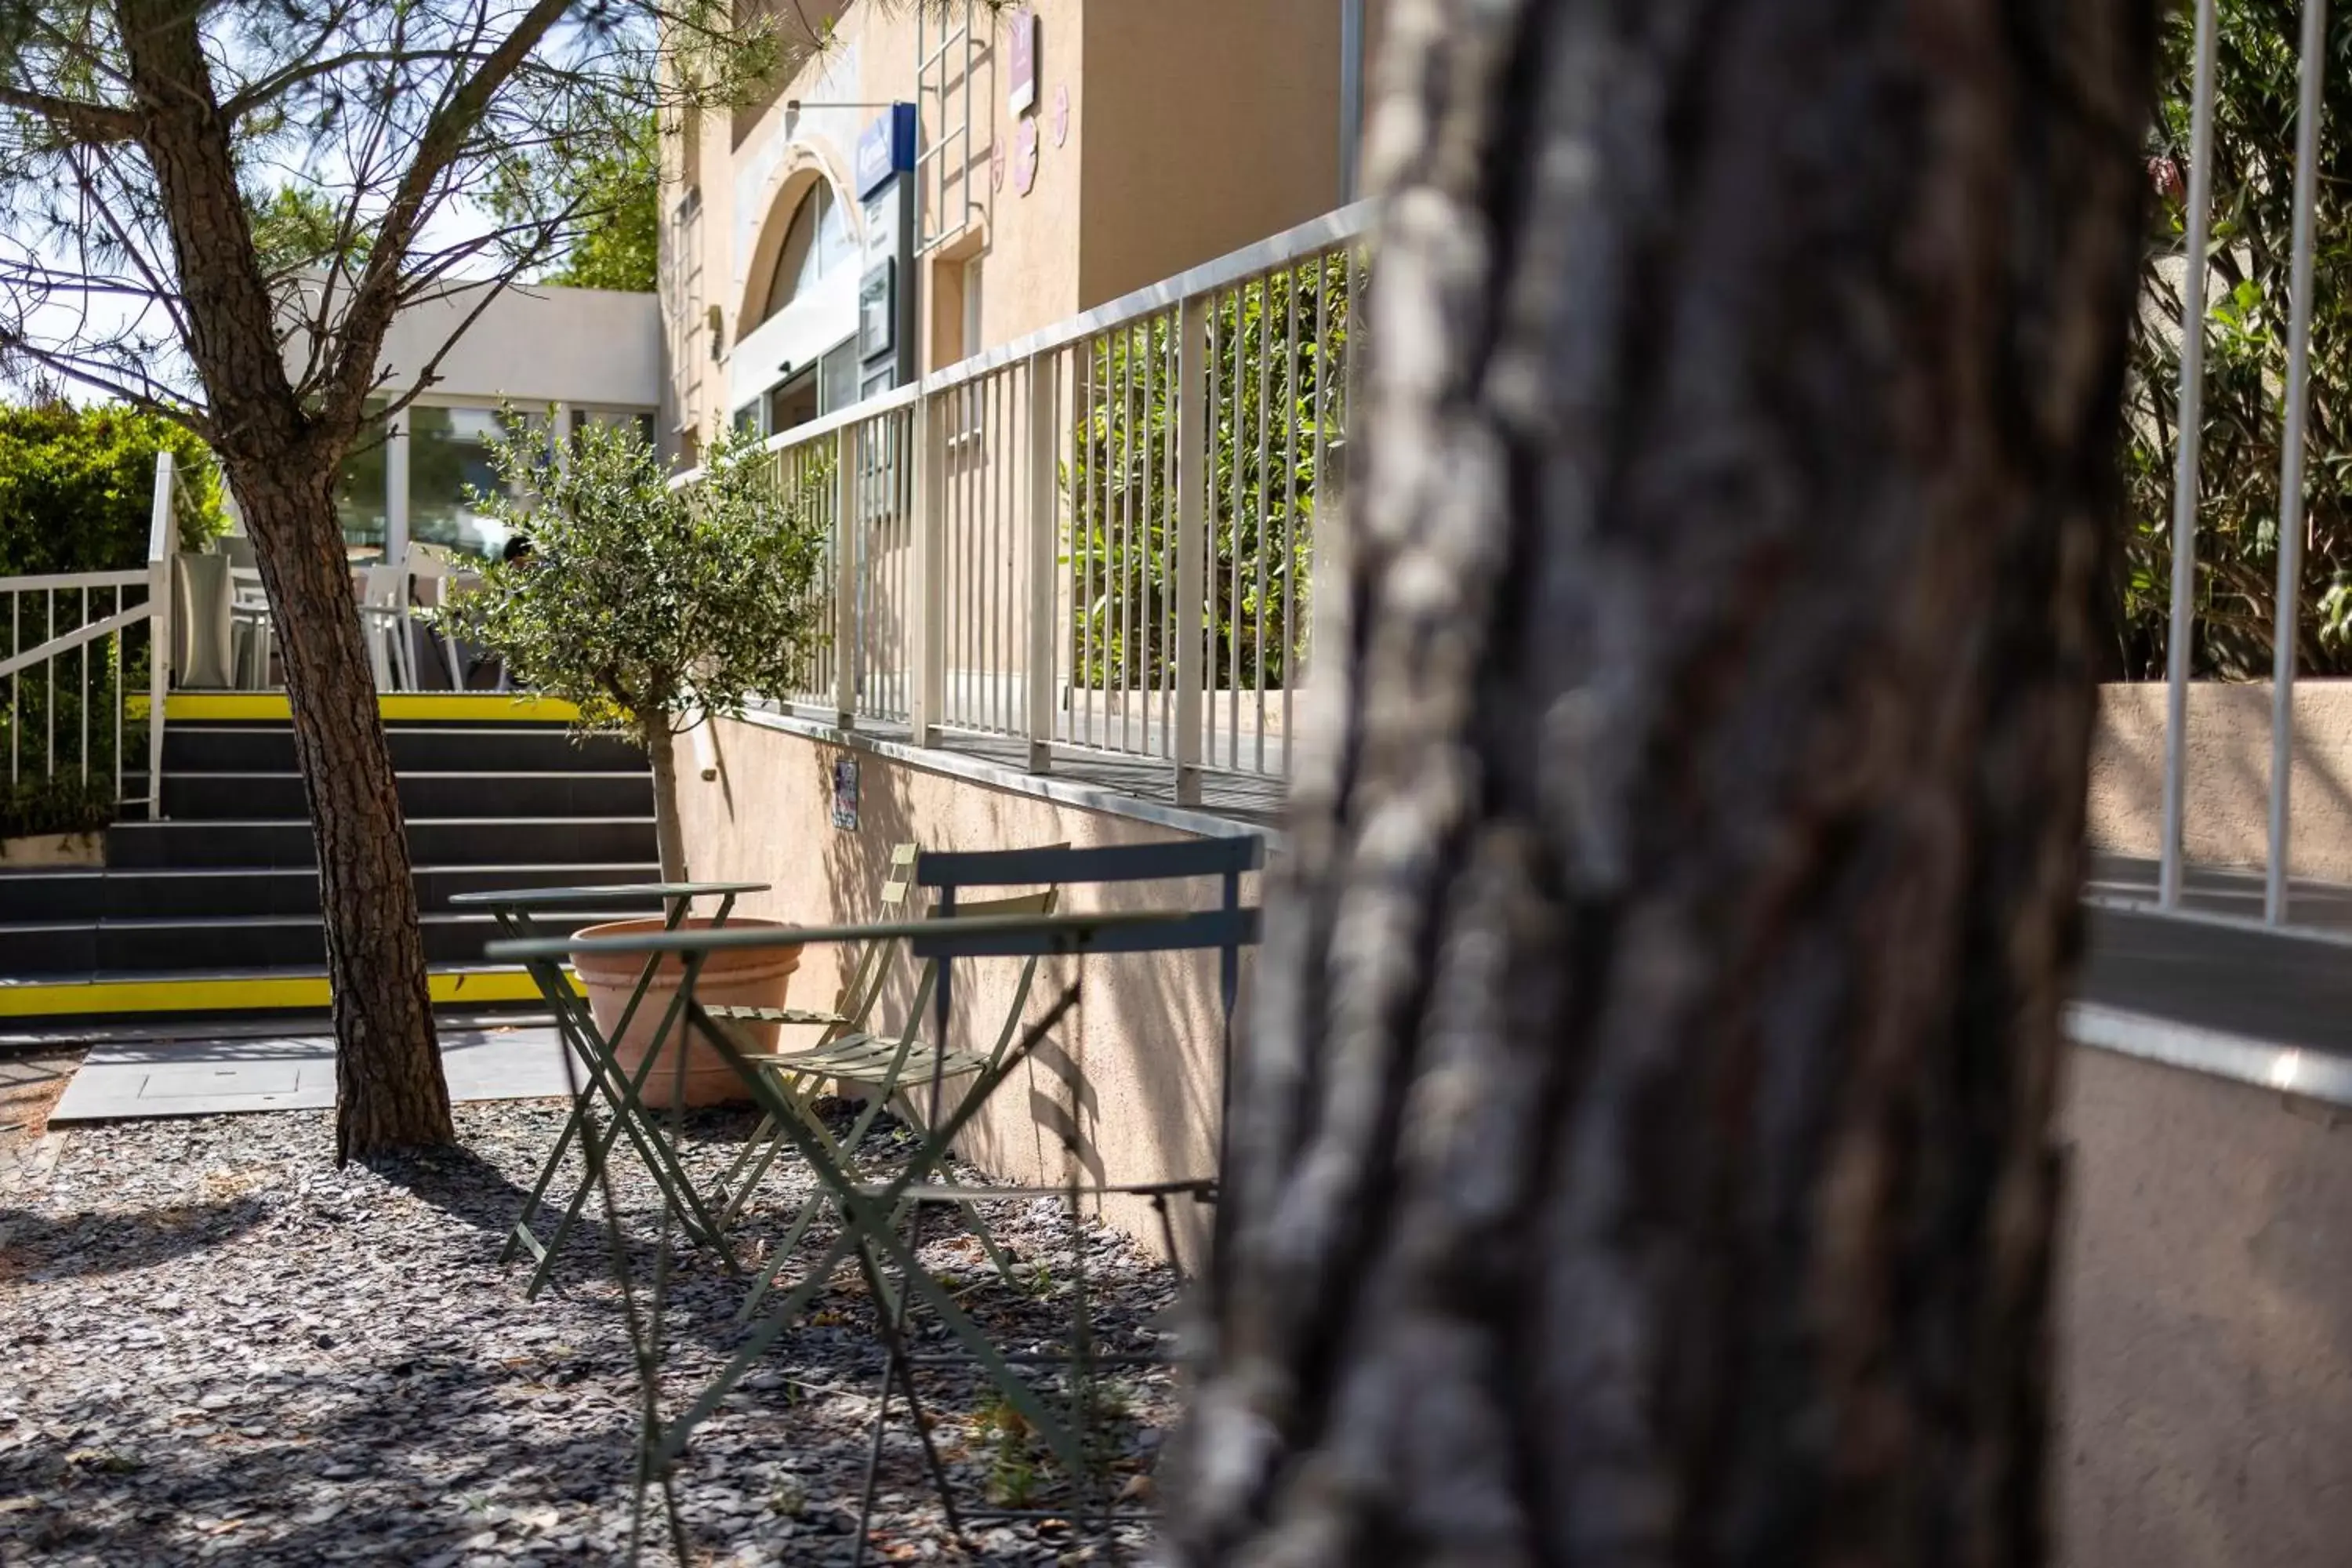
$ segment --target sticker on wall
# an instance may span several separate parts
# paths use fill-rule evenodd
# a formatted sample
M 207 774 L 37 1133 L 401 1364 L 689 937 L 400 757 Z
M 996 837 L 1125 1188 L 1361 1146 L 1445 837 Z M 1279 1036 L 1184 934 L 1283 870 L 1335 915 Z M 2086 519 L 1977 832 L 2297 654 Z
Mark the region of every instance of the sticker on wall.
M 1053 143 L 1058 148 L 1066 144 L 1070 124 L 1070 101 L 1066 84 L 1056 88 L 1053 110 Z
M 992 146 L 990 156 L 990 178 L 992 190 L 1001 190 L 1003 184 L 1006 171 L 1006 153 L 1003 142 L 1000 138 Z
M 1039 159 L 1039 142 L 1037 121 L 1033 118 L 1025 118 L 1020 121 L 1013 167 L 1013 179 L 1017 194 L 1024 197 L 1034 186 Z
M 855 832 L 859 826 L 859 782 L 858 764 L 855 757 L 842 756 L 834 761 L 832 773 L 833 800 L 831 813 L 832 825 L 837 829 Z

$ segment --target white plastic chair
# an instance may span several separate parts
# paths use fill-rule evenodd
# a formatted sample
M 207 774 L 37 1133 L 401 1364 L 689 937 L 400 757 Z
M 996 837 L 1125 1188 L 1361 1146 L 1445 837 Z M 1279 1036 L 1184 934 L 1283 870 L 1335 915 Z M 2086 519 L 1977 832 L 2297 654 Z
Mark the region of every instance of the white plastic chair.
M 425 605 L 446 605 L 450 595 L 462 591 L 478 575 L 461 563 L 456 553 L 446 547 L 413 541 L 407 543 L 404 563 L 404 575 L 414 583 L 415 602 Z M 466 690 L 467 681 L 463 660 L 455 638 L 444 633 L 437 639 L 452 690 Z
M 219 538 L 218 550 L 226 558 L 230 597 L 231 665 L 233 684 L 241 690 L 268 689 L 273 618 L 248 536 L 232 533 Z
M 374 565 L 364 568 L 358 608 L 368 646 L 371 667 L 377 690 L 415 690 L 411 637 L 412 620 L 409 613 L 406 573 L 400 567 Z

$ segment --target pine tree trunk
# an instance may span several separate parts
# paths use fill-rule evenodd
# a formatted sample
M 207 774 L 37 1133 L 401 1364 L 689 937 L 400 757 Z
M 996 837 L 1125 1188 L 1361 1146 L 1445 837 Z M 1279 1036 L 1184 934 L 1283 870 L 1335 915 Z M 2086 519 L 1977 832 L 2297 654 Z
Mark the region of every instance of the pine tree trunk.
M 684 882 L 688 877 L 678 800 L 674 737 L 666 718 L 659 717 L 641 727 L 641 737 L 650 761 L 656 807 L 657 845 L 661 879 L 667 882 Z
M 440 1063 L 404 819 L 328 479 L 289 489 L 273 474 L 232 472 L 270 604 L 316 845 L 337 1046 L 337 1159 L 455 1142 L 449 1099 Z
M 1203 1382 L 1175 1467 L 1174 1556 L 1191 1564 L 2033 1564 L 2042 1559 L 2050 1250 L 2058 1184 L 2048 1130 L 2074 951 L 2095 584 L 2114 483 L 2126 320 L 2133 296 L 2153 16 L 2147 0 L 1395 0 L 1370 154 L 1390 194 L 1370 300 L 1371 361 L 1341 616 L 1321 647 L 1326 743 L 1305 761 L 1235 1109 Z
M 393 770 L 377 709 L 332 497 L 334 476 L 357 430 L 361 385 L 345 386 L 323 409 L 308 406 L 289 381 L 278 305 L 257 263 L 245 207 L 234 118 L 218 104 L 198 7 L 178 0 L 115 0 L 144 154 L 156 177 L 157 212 L 170 242 L 188 351 L 209 403 L 211 438 L 245 513 L 273 617 L 317 847 L 338 1054 L 338 1160 L 455 1138 L 432 1016 L 415 888 Z M 373 373 L 390 306 L 362 329 L 343 321 L 351 362 Z

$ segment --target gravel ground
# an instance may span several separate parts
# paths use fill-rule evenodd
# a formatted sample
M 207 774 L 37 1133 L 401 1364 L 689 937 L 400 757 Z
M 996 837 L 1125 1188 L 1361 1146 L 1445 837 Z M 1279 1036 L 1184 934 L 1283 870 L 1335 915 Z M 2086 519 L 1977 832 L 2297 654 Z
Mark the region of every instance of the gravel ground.
M 522 1273 L 496 1266 L 501 1239 L 562 1120 L 559 1104 L 513 1102 L 458 1107 L 459 1151 L 335 1171 L 329 1112 L 297 1112 L 156 1121 L 74 1131 L 0 1174 L 0 1338 L 12 1362 L 0 1388 L 0 1562 L 10 1563 L 402 1563 L 423 1567 L 626 1560 L 631 1537 L 639 1391 L 603 1226 L 582 1226 L 559 1262 L 559 1290 L 525 1301 Z M 690 1444 L 675 1489 L 695 1563 L 849 1563 L 881 1364 L 867 1294 L 847 1268 Z M 1114 1231 L 1070 1223 L 1051 1200 L 985 1205 L 991 1228 L 1018 1260 L 1018 1289 L 989 1272 L 980 1247 L 937 1209 L 923 1232 L 926 1265 L 971 1289 L 964 1302 L 1003 1345 L 1055 1346 L 1069 1334 L 1071 1280 L 1083 1264 L 1102 1343 L 1116 1350 L 1155 1346 L 1170 1300 L 1170 1279 Z M 1128 1563 L 1144 1554 L 1141 1525 L 1076 1530 L 1066 1521 L 973 1527 L 961 1543 L 950 1535 L 902 1402 L 893 1401 L 868 1562 Z M 964 1505 L 1068 1506 L 1063 1481 L 1020 1425 L 969 1372 L 948 1367 L 918 1377 Z M 740 1341 L 734 1318 L 745 1289 L 711 1258 L 686 1250 L 672 1278 L 663 1381 L 666 1411 L 680 1409 Z M 1164 1371 L 1127 1369 L 1107 1386 L 1104 1450 L 1119 1492 L 1139 1507 L 1174 1394 Z M 734 1235 L 756 1262 L 807 1189 L 804 1172 L 780 1160 Z M 615 1165 L 624 1223 L 640 1268 L 651 1263 L 656 1223 L 650 1183 L 626 1160 Z M 689 1124 L 688 1167 L 714 1175 L 748 1131 L 748 1115 L 709 1111 Z M 646 1563 L 673 1560 L 655 1491 L 648 1494 Z

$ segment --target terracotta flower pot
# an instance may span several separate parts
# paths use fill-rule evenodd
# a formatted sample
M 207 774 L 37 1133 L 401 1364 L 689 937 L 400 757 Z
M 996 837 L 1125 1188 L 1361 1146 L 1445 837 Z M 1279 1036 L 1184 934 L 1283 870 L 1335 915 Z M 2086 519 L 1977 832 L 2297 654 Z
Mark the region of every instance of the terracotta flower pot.
M 580 952 L 571 955 L 599 1028 L 613 1044 L 623 1070 L 634 1076 L 644 1060 L 653 1037 L 674 1000 L 686 970 L 682 955 L 665 953 L 625 1032 L 614 1038 L 622 1016 L 645 966 L 643 953 Z M 696 997 L 703 1004 L 782 1007 L 803 950 L 798 945 L 721 951 L 706 955 L 696 984 Z M 741 1079 L 703 1035 L 674 1024 L 640 1091 L 646 1104 L 667 1110 L 677 1098 L 677 1049 L 681 1037 L 688 1040 L 683 1103 L 693 1107 L 748 1100 Z M 575 940 L 639 934 L 662 931 L 664 921 L 650 918 L 597 924 L 574 932 Z M 780 1025 L 737 1026 L 740 1035 L 760 1052 L 775 1049 Z M 783 922 L 734 916 L 725 929 L 784 928 Z M 679 929 L 709 930 L 710 920 L 690 917 Z

